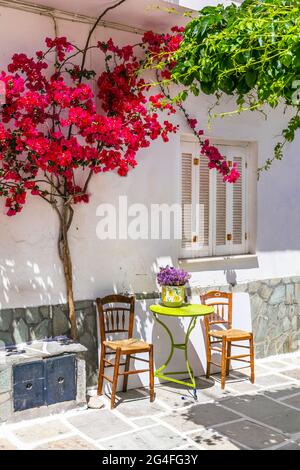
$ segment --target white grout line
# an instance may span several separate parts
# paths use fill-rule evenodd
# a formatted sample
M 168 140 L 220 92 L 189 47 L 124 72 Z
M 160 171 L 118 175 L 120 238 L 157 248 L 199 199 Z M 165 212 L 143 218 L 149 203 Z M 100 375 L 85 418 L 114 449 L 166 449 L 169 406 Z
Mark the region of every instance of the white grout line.
M 23 449 L 23 443 L 8 429 L 4 435 L 2 436 L 6 439 L 18 449 L 21 450 Z
M 300 411 L 300 409 L 292 405 L 286 404 L 288 403 L 283 403 L 275 398 L 270 396 L 267 396 L 265 397 L 277 403 L 278 404 L 282 405 L 280 406 L 285 406 L 294 410 L 299 411 Z
M 38 447 L 65 439 L 71 438 L 74 437 L 74 432 L 69 431 L 63 434 L 58 435 L 38 440 L 31 442 L 23 442 L 23 449 L 26 450 L 33 450 Z
M 281 450 L 282 448 L 283 447 L 294 443 L 293 440 L 289 439 L 285 442 L 283 442 L 279 444 L 277 444 L 273 446 L 268 447 L 265 449 L 264 450 L 270 451 L 277 450 Z
M 34 418 L 29 420 L 21 421 L 19 422 L 6 424 L 5 427 L 14 431 L 15 430 L 32 427 L 34 425 L 45 424 L 56 420 L 60 420 L 61 416 L 62 415 L 57 415 L 44 417 Z
M 124 432 L 116 434 L 113 434 L 104 438 L 101 438 L 97 440 L 98 443 L 105 444 L 105 442 L 110 440 L 125 436 L 130 435 L 137 433 L 137 431 L 141 431 L 147 429 L 149 429 L 157 427 L 157 423 L 153 423 L 153 424 L 146 426 L 143 428 L 132 429 L 128 431 L 124 431 Z
M 155 421 L 160 425 L 168 429 L 174 433 L 180 436 L 183 440 L 187 441 L 187 444 L 195 446 L 195 444 L 198 448 L 200 447 L 199 451 L 200 450 L 203 450 L 203 448 L 201 448 L 201 446 L 187 436 L 185 432 L 179 431 L 177 428 L 166 422 L 154 417 Z
M 286 400 L 290 398 L 292 398 L 296 397 L 300 395 L 300 392 L 296 392 L 295 394 L 286 395 L 282 397 L 276 399 L 280 402 Z
M 213 428 L 205 428 L 208 429 L 212 429 L 217 428 L 221 426 L 225 426 L 236 423 L 244 421 L 244 418 L 237 418 L 232 420 L 213 425 Z M 194 430 L 192 431 L 187 431 L 186 434 L 194 433 L 196 431 Z
M 59 420 L 63 417 L 71 417 L 89 413 L 93 410 L 90 410 L 86 408 L 79 408 L 71 410 L 61 413 L 48 416 L 40 417 L 13 423 L 2 424 L 2 428 L 6 428 L 14 430 L 28 428 L 34 425 L 43 424 L 54 421 Z M 1 431 L 1 425 L 0 427 L 0 433 Z
M 80 437 L 94 446 L 100 450 L 104 450 L 104 448 L 100 445 L 99 445 L 95 439 L 91 438 L 86 434 L 81 431 L 76 427 L 69 422 L 65 417 L 63 420 L 64 424 L 70 428 L 73 432 L 74 434 L 72 435 L 76 435 Z
M 133 431 L 136 430 L 140 429 L 139 426 L 138 426 L 134 423 L 129 418 L 124 415 L 119 411 L 116 409 L 112 410 L 110 412 L 118 417 L 124 422 L 128 425 L 131 426 Z

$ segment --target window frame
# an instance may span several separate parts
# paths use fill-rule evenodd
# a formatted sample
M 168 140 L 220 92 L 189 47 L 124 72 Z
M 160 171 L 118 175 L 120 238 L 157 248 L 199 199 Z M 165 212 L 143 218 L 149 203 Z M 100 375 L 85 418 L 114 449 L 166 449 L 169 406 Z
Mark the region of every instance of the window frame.
M 243 150 L 242 161 L 243 168 L 242 175 L 243 206 L 242 227 L 242 244 L 235 246 L 232 239 L 231 241 L 226 240 L 225 245 L 217 247 L 216 242 L 216 170 L 209 170 L 209 246 L 205 248 L 199 244 L 195 244 L 190 248 L 183 247 L 181 239 L 179 247 L 179 260 L 195 259 L 243 256 L 255 253 L 256 233 L 256 181 L 257 159 L 257 145 L 253 142 L 234 140 L 229 140 L 214 138 L 210 138 L 210 142 L 214 145 L 224 148 L 229 147 L 231 152 Z M 182 153 L 192 153 L 186 151 L 187 148 L 194 148 L 191 159 L 199 157 L 199 153 L 196 148 L 199 143 L 195 137 L 190 135 L 182 135 L 180 141 L 180 200 L 182 203 Z M 233 219 L 233 185 L 227 182 L 231 196 L 226 196 L 226 233 L 232 233 L 230 223 Z M 192 186 L 192 197 L 195 205 L 195 199 L 199 201 L 199 166 L 191 170 L 198 175 L 198 178 L 192 177 L 194 188 Z M 250 211 L 250 199 L 253 201 L 253 206 Z M 249 192 L 250 188 L 253 193 L 250 198 Z M 255 184 L 253 181 L 255 177 Z

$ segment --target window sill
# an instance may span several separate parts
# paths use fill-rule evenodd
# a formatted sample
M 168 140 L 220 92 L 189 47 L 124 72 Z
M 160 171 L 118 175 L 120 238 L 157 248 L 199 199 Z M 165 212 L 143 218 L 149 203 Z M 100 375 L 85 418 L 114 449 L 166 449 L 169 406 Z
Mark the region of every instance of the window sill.
M 179 258 L 179 264 L 190 270 L 208 270 L 241 269 L 250 269 L 259 267 L 257 254 L 246 254 L 244 255 L 237 255 L 209 257 L 189 258 Z

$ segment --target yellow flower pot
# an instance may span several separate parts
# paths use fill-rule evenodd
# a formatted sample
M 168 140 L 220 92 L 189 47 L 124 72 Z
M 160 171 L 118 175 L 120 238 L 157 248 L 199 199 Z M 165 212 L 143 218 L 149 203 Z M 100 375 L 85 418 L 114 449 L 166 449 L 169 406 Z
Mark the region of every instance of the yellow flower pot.
M 167 307 L 179 307 L 183 305 L 185 301 L 185 287 L 183 286 L 162 286 L 162 303 Z

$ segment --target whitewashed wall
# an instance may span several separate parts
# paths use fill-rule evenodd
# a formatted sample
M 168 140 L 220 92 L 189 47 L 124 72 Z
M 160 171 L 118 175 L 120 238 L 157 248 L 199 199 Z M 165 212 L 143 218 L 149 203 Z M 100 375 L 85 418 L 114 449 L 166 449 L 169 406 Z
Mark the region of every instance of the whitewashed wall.
M 99 220 L 96 216 L 96 208 L 101 203 L 117 203 L 119 195 L 128 195 L 129 203 L 170 203 L 179 202 L 180 181 L 179 167 L 180 155 L 180 136 L 176 135 L 167 145 L 155 141 L 151 148 L 139 153 L 139 166 L 125 179 L 113 174 L 106 174 L 95 177 L 91 185 L 91 204 L 78 207 L 71 238 L 75 277 L 75 294 L 77 299 L 91 298 L 115 290 L 151 291 L 156 287 L 152 268 L 157 262 L 170 261 L 176 264 L 178 257 L 178 241 L 147 241 L 99 241 L 96 236 L 96 225 Z M 0 308 L 60 302 L 64 300 L 64 288 L 61 268 L 56 251 L 56 216 L 43 201 L 33 197 L 20 216 L 7 219 L 2 208 L 0 215 L 1 238 L 0 253 L 0 273 L 1 279 Z M 276 162 L 268 173 L 264 174 L 258 184 L 258 208 L 257 241 L 258 268 L 239 269 L 239 265 L 235 265 L 238 282 L 267 278 L 300 274 L 300 222 L 298 211 L 300 166 L 298 159 L 299 135 L 295 142 L 288 148 L 283 162 Z M 1 68 L 5 66 L 15 51 L 31 53 L 40 48 L 44 37 L 53 35 L 53 23 L 51 19 L 37 15 L 0 8 L 0 38 L 1 42 L 0 59 Z M 267 121 L 256 113 L 214 121 L 207 135 L 232 140 L 258 141 L 260 165 L 271 154 L 276 137 L 287 121 L 287 117 L 280 109 L 271 113 Z M 201 265 L 194 267 L 193 285 L 217 284 L 227 282 L 224 269 L 201 272 Z M 83 42 L 89 26 L 63 21 L 58 21 L 59 34 L 65 35 L 72 41 Z M 134 34 L 99 28 L 95 39 L 105 39 L 111 36 L 119 43 L 132 43 L 137 40 Z M 206 112 L 211 99 L 189 100 L 188 107 L 206 128 Z M 188 132 L 183 121 L 179 120 L 182 132 Z M 225 109 L 232 109 L 233 105 L 226 102 Z
M 96 237 L 96 209 L 100 203 L 111 203 L 117 205 L 119 196 L 128 195 L 129 203 L 169 203 L 180 202 L 180 134 L 166 144 L 156 142 L 138 156 L 139 166 L 124 179 L 112 173 L 95 177 L 90 187 L 91 201 L 89 205 L 78 206 L 70 238 L 74 263 L 75 293 L 76 300 L 89 299 L 116 291 L 150 292 L 156 289 L 154 269 L 157 264 L 177 263 L 179 252 L 178 241 L 153 240 L 101 241 Z M 8 308 L 60 303 L 65 301 L 64 281 L 56 249 L 57 225 L 56 216 L 44 202 L 33 196 L 19 217 L 9 218 L 4 215 L 4 208 L 0 205 L 0 308 Z M 238 283 L 259 279 L 300 275 L 300 223 L 298 203 L 300 194 L 300 169 L 298 153 L 300 135 L 288 149 L 283 162 L 276 162 L 268 173 L 263 175 L 258 184 L 257 252 L 257 267 L 236 262 L 226 267 L 234 270 Z M 217 138 L 258 142 L 259 164 L 272 154 L 275 139 L 289 118 L 280 110 L 273 111 L 266 122 L 259 114 L 250 114 L 214 121 L 211 130 L 207 129 L 207 110 L 213 100 L 204 98 L 188 101 L 188 107 L 203 125 L 208 135 Z M 45 37 L 54 35 L 53 23 L 50 18 L 0 7 L 0 67 L 5 67 L 14 52 L 25 52 L 30 54 L 39 49 Z M 146 302 L 139 302 L 137 310 L 137 331 L 143 338 L 156 343 L 156 355 L 160 363 L 168 353 L 168 340 L 165 333 L 155 327 Z M 228 276 L 225 263 L 217 269 L 194 265 L 192 285 L 201 286 L 225 284 Z M 65 35 L 72 41 L 83 44 L 89 26 L 65 21 L 58 21 L 58 35 Z M 244 312 L 236 321 L 241 323 L 235 325 L 247 329 L 251 327 L 249 299 L 247 294 L 235 294 L 235 306 Z M 119 44 L 136 43 L 135 34 L 99 28 L 94 40 L 107 39 L 112 35 Z M 203 369 L 205 361 L 203 341 L 196 329 L 192 336 L 191 354 L 201 357 L 195 371 L 198 375 Z M 179 320 L 177 325 L 172 327 L 177 336 L 183 328 Z M 183 121 L 178 118 L 182 133 L 189 132 Z M 140 379 L 147 384 L 147 377 L 133 379 L 131 386 L 138 384 Z M 224 109 L 233 109 L 233 104 L 228 101 L 224 105 Z M 257 196 L 253 193 L 253 205 Z

